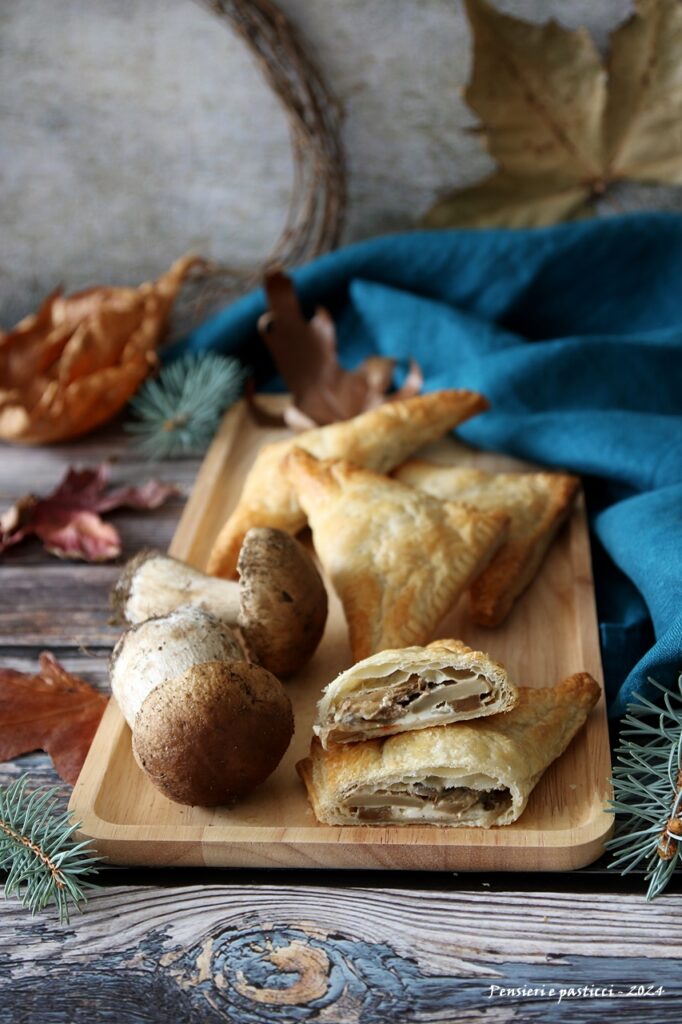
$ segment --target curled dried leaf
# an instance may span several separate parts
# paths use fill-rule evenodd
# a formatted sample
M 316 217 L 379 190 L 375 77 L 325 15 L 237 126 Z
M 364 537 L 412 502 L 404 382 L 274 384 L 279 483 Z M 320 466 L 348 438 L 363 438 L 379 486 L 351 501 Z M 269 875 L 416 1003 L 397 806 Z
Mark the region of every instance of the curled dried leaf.
M 299 302 L 291 279 L 280 270 L 266 274 L 265 288 L 270 310 L 259 318 L 258 329 L 277 367 L 293 397 L 293 404 L 283 412 L 283 420 L 291 429 L 302 430 L 350 418 L 388 401 L 410 397 L 421 390 L 423 379 L 417 363 L 412 362 L 406 381 L 398 391 L 388 395 L 396 360 L 386 357 L 374 356 L 365 360 L 353 371 L 345 370 L 338 361 L 335 326 L 330 312 L 319 306 L 310 320 L 306 319 Z M 262 415 L 252 394 L 248 399 L 258 418 Z
M 133 288 L 95 287 L 65 298 L 58 291 L 50 295 L 36 313 L 24 319 L 10 333 L 0 335 L 0 438 L 9 441 L 28 444 L 56 442 L 85 434 L 114 416 L 126 403 L 156 363 L 155 350 L 165 329 L 174 300 L 187 272 L 200 261 L 190 254 L 175 262 L 158 280 Z

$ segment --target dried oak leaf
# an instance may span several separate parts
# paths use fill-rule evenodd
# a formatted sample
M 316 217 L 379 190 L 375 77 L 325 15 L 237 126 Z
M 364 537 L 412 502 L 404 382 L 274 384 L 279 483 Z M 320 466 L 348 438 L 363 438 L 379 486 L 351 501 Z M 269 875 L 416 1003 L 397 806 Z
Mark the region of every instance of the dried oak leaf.
M 62 779 L 71 785 L 75 784 L 107 702 L 107 697 L 97 691 L 85 681 L 67 672 L 50 652 L 43 652 L 39 659 L 39 672 L 34 675 L 10 669 L 0 669 L 0 761 L 5 761 L 38 749 L 44 750 L 51 756 L 56 770 Z
M 178 487 L 152 480 L 140 486 L 125 486 L 106 491 L 110 470 L 108 463 L 103 463 L 95 469 L 69 470 L 54 492 L 42 499 L 29 495 L 23 497 L 0 517 L 0 552 L 31 535 L 39 536 L 47 550 L 59 557 L 97 562 L 115 558 L 121 553 L 121 541 L 117 530 L 110 524 L 103 521 L 99 514 L 120 507 L 151 509 L 157 508 L 169 497 L 179 493 Z
M 49 443 L 79 436 L 107 421 L 123 407 L 156 363 L 155 350 L 166 327 L 174 299 L 188 271 L 200 260 L 191 254 L 180 259 L 156 281 L 133 288 L 96 287 L 65 298 L 57 291 L 50 295 L 36 313 L 24 319 L 14 330 L 0 337 L 0 439 L 27 444 Z
M 282 413 L 285 423 L 295 431 L 347 419 L 387 401 L 408 397 L 419 392 L 423 381 L 418 365 L 412 361 L 407 379 L 399 390 L 388 395 L 395 363 L 391 358 L 377 356 L 366 359 L 354 371 L 347 371 L 338 362 L 334 321 L 326 309 L 318 306 L 311 320 L 306 319 L 301 308 L 291 279 L 281 271 L 273 271 L 265 276 L 265 289 L 270 309 L 258 320 L 258 329 L 278 369 L 293 397 L 293 404 Z M 251 404 L 256 406 L 256 416 L 261 420 L 264 415 L 258 408 L 252 395 Z
M 682 5 L 675 0 L 638 0 L 633 16 L 611 34 L 609 59 L 604 65 L 586 29 L 569 30 L 552 21 L 535 25 L 497 11 L 487 0 L 464 0 L 473 35 L 473 70 L 464 98 L 479 118 L 486 147 L 498 168 L 482 182 L 453 191 L 427 213 L 423 222 L 430 227 L 530 227 L 550 224 L 579 213 L 593 197 L 602 195 L 614 181 L 627 179 L 669 184 L 682 184 L 682 136 L 676 127 L 682 117 Z

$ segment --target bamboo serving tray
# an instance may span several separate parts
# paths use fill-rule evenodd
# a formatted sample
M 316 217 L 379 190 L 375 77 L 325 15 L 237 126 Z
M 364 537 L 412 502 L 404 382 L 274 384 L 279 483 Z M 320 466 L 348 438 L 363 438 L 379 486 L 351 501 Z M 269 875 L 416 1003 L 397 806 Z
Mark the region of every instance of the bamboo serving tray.
M 113 700 L 108 705 L 71 798 L 70 811 L 81 823 L 79 836 L 93 839 L 99 853 L 113 863 L 160 866 L 218 866 L 456 870 L 561 870 L 581 867 L 599 857 L 614 820 L 604 808 L 609 795 L 610 756 L 604 698 L 594 709 L 586 725 L 559 760 L 549 768 L 536 787 L 522 817 L 512 825 L 492 829 L 397 826 L 325 826 L 317 824 L 294 766 L 308 751 L 317 699 L 323 686 L 351 663 L 344 617 L 339 603 L 329 585 L 330 613 L 324 639 L 310 664 L 287 684 L 295 713 L 295 736 L 276 773 L 234 808 L 181 807 L 155 790 L 133 759 L 130 731 Z M 599 681 L 602 677 L 587 526 L 582 498 L 552 547 L 538 576 L 502 626 L 490 630 L 468 623 L 465 597 L 440 625 L 439 636 L 460 638 L 505 664 L 513 681 L 528 686 L 550 686 L 577 670 L 587 670 Z M 244 478 L 260 446 L 287 433 L 284 429 L 257 427 L 241 402 L 226 415 L 205 459 L 171 545 L 171 554 L 204 569 L 214 537 L 237 501 Z M 448 438 L 419 453 L 490 469 L 529 468 L 509 458 L 474 451 Z M 270 398 L 272 408 L 281 407 L 281 399 Z

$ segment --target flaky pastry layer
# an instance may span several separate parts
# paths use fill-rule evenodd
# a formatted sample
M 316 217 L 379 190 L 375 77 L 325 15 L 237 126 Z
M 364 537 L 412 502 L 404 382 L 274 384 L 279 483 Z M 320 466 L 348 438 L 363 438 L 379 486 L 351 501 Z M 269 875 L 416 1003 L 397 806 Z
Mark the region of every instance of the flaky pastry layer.
M 299 447 L 320 458 L 342 458 L 382 473 L 387 473 L 420 447 L 441 437 L 460 423 L 488 408 L 487 400 L 481 394 L 463 389 L 449 389 L 384 404 L 349 420 L 309 430 L 261 448 L 246 478 L 237 506 L 220 531 L 210 555 L 207 570 L 210 574 L 229 578 L 235 576 L 238 556 L 245 535 L 251 527 L 272 527 L 294 534 L 305 526 L 306 518 L 288 476 L 283 470 L 283 460 L 294 447 Z
M 318 706 L 317 720 L 313 728 L 325 749 L 332 743 L 352 742 L 510 711 L 518 699 L 517 689 L 509 682 L 505 669 L 482 652 L 473 650 L 459 640 L 436 640 L 425 647 L 409 647 L 396 650 L 384 650 L 365 659 L 342 673 L 326 687 Z
M 397 479 L 442 500 L 464 502 L 482 511 L 500 510 L 511 516 L 508 538 L 470 588 L 470 611 L 473 621 L 484 626 L 497 626 L 507 617 L 517 599 L 534 579 L 555 536 L 570 512 L 580 487 L 579 478 L 564 473 L 528 472 L 493 473 L 473 468 L 439 465 L 415 458 L 401 465 L 392 475 Z
M 318 821 L 332 825 L 362 824 L 443 825 L 454 827 L 485 827 L 507 825 L 517 820 L 525 808 L 531 792 L 547 767 L 562 753 L 588 717 L 602 690 L 588 673 L 576 673 L 554 687 L 545 689 L 519 688 L 519 703 L 508 713 L 351 744 L 335 745 L 325 751 L 317 738 L 313 740 L 310 756 L 297 765 Z
M 479 512 L 467 506 L 441 501 L 397 481 L 341 460 L 318 460 L 298 447 L 288 454 L 285 466 L 311 527 L 316 553 L 342 602 L 349 629 L 351 648 L 355 662 L 381 650 L 423 644 L 431 640 L 441 619 L 488 562 L 506 536 L 509 519 L 503 512 Z

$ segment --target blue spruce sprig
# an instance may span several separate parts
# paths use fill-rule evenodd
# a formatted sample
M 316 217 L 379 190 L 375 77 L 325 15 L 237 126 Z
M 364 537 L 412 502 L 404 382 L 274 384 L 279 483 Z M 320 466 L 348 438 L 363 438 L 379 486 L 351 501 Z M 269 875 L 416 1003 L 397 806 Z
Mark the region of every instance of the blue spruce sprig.
M 102 860 L 94 854 L 90 841 L 74 842 L 72 837 L 79 824 L 70 824 L 68 812 L 54 813 L 57 789 L 53 788 L 26 793 L 27 774 L 0 790 L 0 869 L 8 872 L 4 890 L 6 899 L 16 894 L 26 908 L 35 914 L 54 900 L 61 922 L 68 922 L 70 904 L 80 911 L 80 904 L 86 900 L 84 889 L 93 887 L 93 882 L 82 880 L 97 869 L 93 866 Z
M 617 855 L 608 866 L 626 874 L 643 863 L 646 867 L 645 880 L 648 884 L 647 899 L 651 900 L 664 891 L 680 861 L 682 838 L 682 674 L 678 681 L 678 692 L 668 690 L 653 680 L 649 680 L 663 695 L 663 708 L 638 695 L 638 703 L 629 704 L 621 732 L 622 744 L 615 750 L 616 760 L 613 771 L 614 798 L 609 808 L 621 817 L 615 837 L 608 841 L 605 847 Z
M 241 392 L 247 372 L 237 359 L 208 352 L 199 356 L 189 355 L 174 362 L 163 368 L 158 378 L 147 380 L 136 396 L 130 401 L 130 406 L 137 419 L 125 425 L 125 429 L 138 437 L 137 446 L 141 452 L 151 458 L 159 459 L 202 452 L 210 442 L 217 428 L 222 413 L 236 401 Z

